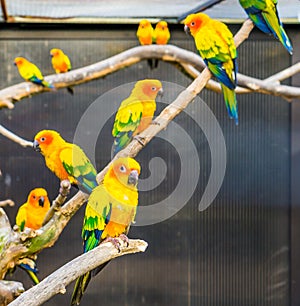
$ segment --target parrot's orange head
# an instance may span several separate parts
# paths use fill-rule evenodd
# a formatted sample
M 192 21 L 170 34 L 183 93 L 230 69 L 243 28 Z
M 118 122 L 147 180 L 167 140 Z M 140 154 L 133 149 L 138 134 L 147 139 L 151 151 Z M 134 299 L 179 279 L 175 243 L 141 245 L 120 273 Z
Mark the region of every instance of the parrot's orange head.
M 46 190 L 42 188 L 35 188 L 29 193 L 28 197 L 27 202 L 36 208 L 40 207 L 44 207 L 44 205 L 48 205 L 48 203 L 50 207 L 50 201 L 49 203 L 48 195 Z
M 158 96 L 156 95 L 162 95 L 163 93 L 162 84 L 159 80 L 153 79 L 146 79 L 144 80 L 138 81 L 135 85 L 134 90 L 138 92 L 138 96 L 140 92 L 144 98 L 144 96 L 153 100 Z
M 65 142 L 58 132 L 57 132 L 53 130 L 43 130 L 39 132 L 38 132 L 34 138 L 33 146 L 34 150 L 42 153 L 43 154 L 47 154 L 45 153 L 49 150 L 53 150 L 55 146 L 60 146 Z
M 157 23 L 156 28 L 163 31 L 168 28 L 168 25 L 166 21 L 161 21 Z
M 16 65 L 18 67 L 24 64 L 27 60 L 25 58 L 21 57 L 16 57 L 14 60 L 14 65 Z
M 53 57 L 60 55 L 62 52 L 63 51 L 57 48 L 54 48 L 50 50 L 50 56 Z
M 210 20 L 210 17 L 207 15 L 203 13 L 199 13 L 197 14 L 191 14 L 187 16 L 184 22 L 184 29 L 186 33 L 190 33 L 193 36 L 197 35 L 196 34 L 202 26 Z
M 138 177 L 140 173 L 140 167 L 139 163 L 132 158 L 128 157 L 124 157 L 126 158 L 120 158 L 113 162 L 111 166 L 110 170 L 108 173 L 109 177 L 112 178 L 120 183 L 127 188 L 134 189 L 136 188 L 138 181 Z
M 140 21 L 139 26 L 141 28 L 146 28 L 150 26 L 151 26 L 151 24 L 148 20 L 144 19 Z

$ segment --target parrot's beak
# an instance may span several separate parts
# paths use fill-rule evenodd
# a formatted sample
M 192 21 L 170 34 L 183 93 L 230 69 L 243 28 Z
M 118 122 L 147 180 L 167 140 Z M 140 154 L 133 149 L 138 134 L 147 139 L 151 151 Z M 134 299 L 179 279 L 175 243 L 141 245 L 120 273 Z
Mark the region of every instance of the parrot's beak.
M 185 24 L 184 29 L 185 32 L 188 36 L 190 33 L 190 28 L 186 25 Z
M 36 140 L 34 140 L 33 145 L 34 150 L 37 152 L 41 152 L 41 150 L 39 146 L 39 142 Z
M 137 170 L 132 170 L 129 175 L 128 178 L 128 182 L 127 180 L 128 185 L 131 185 L 136 186 L 138 181 L 138 175 L 139 175 Z
M 163 95 L 163 88 L 160 88 L 158 92 L 158 95 L 162 97 Z
M 42 197 L 41 196 L 39 200 L 38 203 L 39 201 L 39 206 L 43 207 L 44 206 L 44 202 L 45 200 L 43 196 Z

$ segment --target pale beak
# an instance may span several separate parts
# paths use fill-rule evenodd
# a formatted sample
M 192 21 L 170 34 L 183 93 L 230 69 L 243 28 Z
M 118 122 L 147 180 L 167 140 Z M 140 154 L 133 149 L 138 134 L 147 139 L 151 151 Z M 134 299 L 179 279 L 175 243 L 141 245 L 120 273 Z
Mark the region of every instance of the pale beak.
M 33 149 L 37 152 L 41 152 L 41 150 L 39 146 L 39 142 L 36 140 L 34 140 L 33 145 Z
M 190 33 L 190 28 L 186 25 L 185 24 L 184 29 L 185 33 L 189 35 Z
M 139 175 L 137 170 L 132 170 L 129 175 L 128 178 L 128 185 L 131 185 L 136 186 L 138 181 L 138 175 Z

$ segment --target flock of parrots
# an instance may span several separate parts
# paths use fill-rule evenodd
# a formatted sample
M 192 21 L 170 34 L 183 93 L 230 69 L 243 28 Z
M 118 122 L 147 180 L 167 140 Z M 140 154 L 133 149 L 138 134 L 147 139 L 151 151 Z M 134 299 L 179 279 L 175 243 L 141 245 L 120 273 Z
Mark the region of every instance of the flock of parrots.
M 138 203 L 138 195 L 137 184 L 140 171 L 140 164 L 132 158 L 119 158 L 113 162 L 100 185 L 96 181 L 96 170 L 81 148 L 75 144 L 66 142 L 57 131 L 50 130 L 42 130 L 35 136 L 33 145 L 35 150 L 39 152 L 44 156 L 46 165 L 60 180 L 69 180 L 71 184 L 79 187 L 85 192 L 90 194 L 86 208 L 82 232 L 84 253 L 96 247 L 104 240 L 109 240 L 118 247 L 115 237 L 121 237 L 125 241 L 130 225 L 134 220 Z M 220 81 L 229 116 L 238 124 L 238 117 L 237 104 L 235 92 L 237 67 L 237 53 L 232 34 L 224 23 L 212 19 L 204 13 L 188 15 L 184 22 L 184 30 L 192 35 L 195 41 L 196 47 L 211 73 Z M 146 79 L 137 81 L 129 97 L 123 100 L 117 112 L 112 130 L 114 141 L 112 151 L 113 156 L 128 145 L 130 141 L 151 124 L 156 108 L 156 96 L 162 93 L 162 83 L 158 80 Z M 258 28 L 267 34 L 271 34 L 280 41 L 291 55 L 293 46 L 284 30 L 276 8 L 277 0 L 239 0 L 249 17 Z M 36 188 L 30 192 L 26 203 L 20 207 L 16 217 L 16 223 L 21 231 L 26 227 L 36 230 L 40 228 L 50 205 L 46 190 L 42 188 Z M 136 34 L 141 45 L 160 44 L 167 44 L 170 38 L 167 22 L 163 21 L 158 22 L 154 30 L 149 20 L 141 20 Z M 18 69 L 20 74 L 25 80 L 50 88 L 55 87 L 45 81 L 42 74 L 37 66 L 22 57 L 17 57 L 14 62 Z M 92 276 L 98 273 L 104 267 L 85 274 L 77 279 L 71 301 L 71 305 L 79 305 L 82 296 Z M 52 64 L 56 73 L 63 73 L 71 70 L 71 62 L 67 55 L 60 49 L 52 49 L 50 53 L 52 57 Z M 34 282 L 37 283 L 36 268 L 23 265 L 33 277 Z M 69 92 L 74 92 L 70 87 Z

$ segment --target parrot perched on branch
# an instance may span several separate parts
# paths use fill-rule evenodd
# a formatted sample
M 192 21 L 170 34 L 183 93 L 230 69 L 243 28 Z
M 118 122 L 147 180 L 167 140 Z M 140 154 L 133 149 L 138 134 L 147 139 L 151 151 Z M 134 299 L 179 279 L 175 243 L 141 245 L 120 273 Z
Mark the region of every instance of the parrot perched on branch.
M 153 34 L 153 43 L 155 43 L 159 45 L 164 45 L 168 43 L 170 39 L 170 32 L 168 28 L 168 25 L 166 21 L 159 21 L 156 25 Z M 157 68 L 158 64 L 158 59 L 156 59 L 154 63 L 154 68 Z
M 276 39 L 280 39 L 279 40 L 292 56 L 293 50 L 292 45 L 286 33 L 280 20 L 279 15 L 277 10 L 277 6 L 278 0 L 239 0 L 240 4 L 246 12 L 249 17 L 256 26 L 262 31 L 267 34 L 273 35 Z
M 128 243 L 127 235 L 130 225 L 134 220 L 138 203 L 138 194 L 137 185 L 140 172 L 140 164 L 132 158 L 126 157 L 117 159 L 112 163 L 101 184 L 93 190 L 89 198 L 86 208 L 82 231 L 83 245 L 83 249 L 85 253 L 95 248 L 104 240 L 112 242 L 118 248 L 118 242 L 113 238 L 120 237 Z M 81 276 L 77 279 L 72 296 L 71 305 L 79 305 L 84 292 L 85 291 L 92 276 L 94 276 L 98 273 L 105 267 L 107 262 L 96 269 Z
M 43 76 L 39 68 L 34 64 L 29 61 L 23 57 L 16 57 L 14 61 L 14 63 L 17 67 L 20 75 L 24 80 L 29 81 L 38 85 L 40 85 L 47 88 L 55 88 L 54 86 L 45 81 Z
M 72 67 L 71 64 L 71 62 L 69 58 L 62 50 L 57 48 L 54 48 L 50 50 L 50 55 L 52 58 L 52 60 L 51 60 L 53 68 L 57 74 L 64 73 L 70 71 Z M 68 92 L 72 94 L 74 94 L 73 88 L 71 87 L 67 87 Z
M 23 231 L 25 227 L 29 228 L 33 230 L 37 230 L 42 227 L 42 224 L 46 215 L 50 208 L 50 202 L 48 198 L 48 195 L 46 190 L 42 188 L 35 188 L 29 193 L 28 197 L 27 202 L 20 207 L 16 216 L 16 223 L 21 231 Z M 23 269 L 27 272 L 35 284 L 40 283 L 36 275 L 37 271 L 35 263 L 32 259 L 24 258 L 19 265 Z
M 80 147 L 75 144 L 69 143 L 64 140 L 59 133 L 53 130 L 42 130 L 35 136 L 33 145 L 35 150 L 40 152 L 44 156 L 47 167 L 61 180 L 69 180 L 71 184 L 82 188 L 84 192 L 89 193 L 98 185 L 96 179 L 97 172 L 93 165 Z
M 153 41 L 153 37 L 154 31 L 150 21 L 144 19 L 140 21 L 137 32 L 136 33 L 138 39 L 141 45 L 151 45 Z M 152 59 L 148 59 L 147 62 L 151 69 L 155 68 L 154 67 L 154 63 L 153 65 Z
M 156 102 L 155 100 L 158 94 L 162 95 L 162 85 L 159 80 L 151 79 L 137 81 L 129 97 L 123 100 L 117 112 L 112 132 L 113 137 L 115 138 L 112 150 L 112 155 L 114 156 L 121 150 L 128 145 L 132 138 L 147 128 L 151 124 L 156 107 Z
M 236 95 L 234 90 L 236 87 L 237 61 L 237 53 L 232 34 L 226 25 L 219 21 L 211 19 L 209 16 L 203 13 L 202 13 L 188 15 L 184 22 L 184 28 L 186 32 L 191 34 L 195 41 L 196 47 L 200 55 L 203 59 L 211 73 L 216 77 L 221 84 L 222 89 L 226 106 L 228 111 L 229 117 L 234 119 L 236 124 L 238 124 L 238 115 Z
M 164 45 L 167 44 L 170 39 L 170 33 L 168 27 L 168 25 L 166 21 L 159 21 L 156 25 L 154 30 L 153 37 L 153 42 L 160 45 Z

